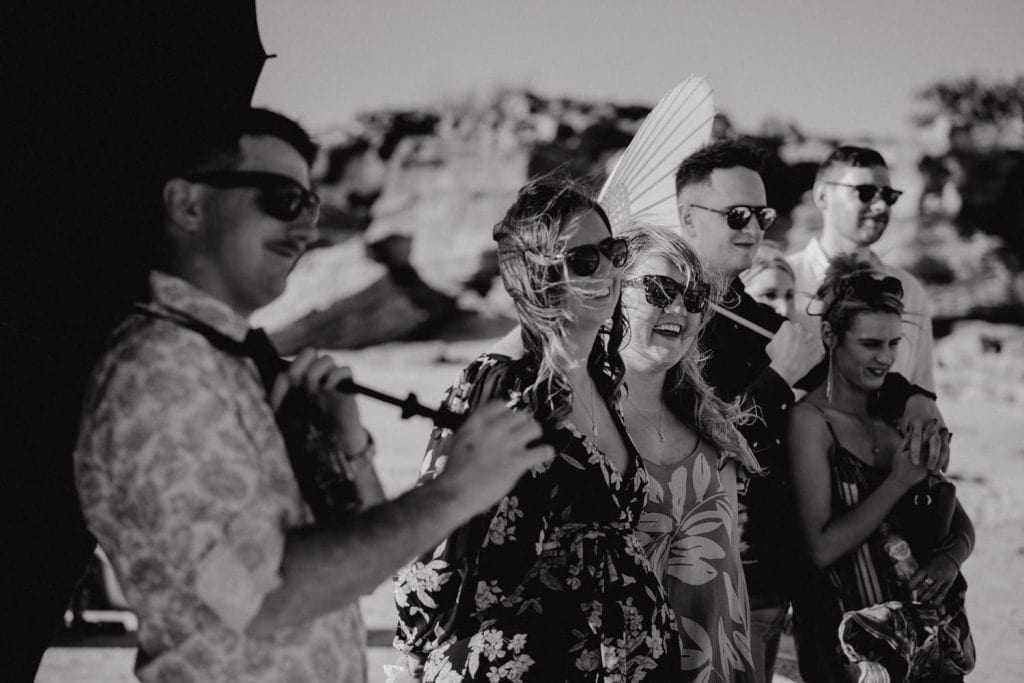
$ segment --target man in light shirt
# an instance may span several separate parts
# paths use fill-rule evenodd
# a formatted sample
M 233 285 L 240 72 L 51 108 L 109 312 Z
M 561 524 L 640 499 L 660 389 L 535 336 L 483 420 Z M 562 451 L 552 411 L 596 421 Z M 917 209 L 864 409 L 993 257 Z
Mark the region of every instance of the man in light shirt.
M 357 601 L 418 554 L 503 496 L 525 472 L 553 456 L 550 447 L 527 447 L 542 431 L 529 416 L 492 403 L 476 413 L 455 434 L 456 446 L 437 480 L 385 501 L 372 460 L 375 445 L 361 423 L 354 397 L 336 388 L 351 372 L 311 349 L 302 350 L 290 364 L 282 363 L 266 336 L 248 325 L 250 313 L 281 295 L 294 263 L 317 237 L 318 198 L 309 178 L 317 147 L 294 121 L 265 110 L 251 110 L 237 125 L 213 137 L 170 169 L 155 203 L 162 209 L 161 261 L 150 275 L 150 296 L 116 332 L 94 370 L 86 398 L 75 456 L 76 482 L 86 523 L 110 558 L 126 599 L 139 618 L 139 651 L 134 670 L 141 681 L 366 681 L 365 636 Z M 286 406 L 299 406 L 302 423 L 286 420 Z
M 899 353 L 891 371 L 902 375 L 912 383 L 931 392 L 935 389 L 932 362 L 933 337 L 927 296 L 920 282 L 906 270 L 886 263 L 869 248 L 881 238 L 889 222 L 891 207 L 902 193 L 892 188 L 887 163 L 877 151 L 865 147 L 841 146 L 828 156 L 819 168 L 813 190 L 814 202 L 823 213 L 824 223 L 821 237 L 812 239 L 804 249 L 787 257 L 796 277 L 796 312 L 794 318 L 810 332 L 820 336 L 820 318 L 815 316 L 814 294 L 821 284 L 831 258 L 840 254 L 853 254 L 869 262 L 881 272 L 899 279 L 903 285 L 905 310 Z

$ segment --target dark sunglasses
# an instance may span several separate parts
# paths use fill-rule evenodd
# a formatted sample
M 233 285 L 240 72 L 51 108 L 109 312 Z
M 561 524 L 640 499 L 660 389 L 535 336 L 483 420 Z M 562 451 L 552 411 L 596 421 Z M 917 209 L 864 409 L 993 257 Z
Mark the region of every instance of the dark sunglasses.
M 213 171 L 182 176 L 189 182 L 199 183 L 219 188 L 254 188 L 260 190 L 258 202 L 263 211 L 273 218 L 287 222 L 293 221 L 305 211 L 309 212 L 311 222 L 315 224 L 319 216 L 320 198 L 313 190 L 307 190 L 291 177 L 276 173 L 256 171 Z
M 736 231 L 742 230 L 748 224 L 752 217 L 756 217 L 759 226 L 762 231 L 767 230 L 775 221 L 777 217 L 777 212 L 774 208 L 766 207 L 755 207 L 743 205 L 738 205 L 722 210 L 695 204 L 690 205 L 694 207 L 726 216 L 726 221 L 729 228 Z
M 852 188 L 856 190 L 859 200 L 864 204 L 869 204 L 874 202 L 877 197 L 881 196 L 882 200 L 889 206 L 893 205 L 904 192 L 888 186 L 880 186 L 872 184 L 861 184 L 855 185 L 830 181 L 826 181 L 827 184 Z
M 617 268 L 624 266 L 628 256 L 628 247 L 625 239 L 609 237 L 596 244 L 585 244 L 564 251 L 552 257 L 555 261 L 563 260 L 572 272 L 578 276 L 584 277 L 592 275 L 597 271 L 600 264 L 601 255 L 603 255 Z
M 708 284 L 703 282 L 696 282 L 688 287 L 667 276 L 661 275 L 642 275 L 622 281 L 623 286 L 643 289 L 646 300 L 650 305 L 664 309 L 671 305 L 677 296 L 681 295 L 684 306 L 687 311 L 694 314 L 703 313 L 708 307 L 710 291 Z

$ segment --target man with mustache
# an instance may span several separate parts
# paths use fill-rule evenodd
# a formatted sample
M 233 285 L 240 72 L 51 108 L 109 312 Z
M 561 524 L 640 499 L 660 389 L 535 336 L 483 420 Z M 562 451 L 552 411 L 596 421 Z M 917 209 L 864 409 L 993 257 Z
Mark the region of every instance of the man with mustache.
M 525 412 L 513 413 L 499 404 L 486 405 L 457 431 L 451 455 L 437 479 L 387 502 L 373 466 L 374 443 L 362 425 L 354 397 L 336 388 L 352 372 L 309 348 L 283 364 L 265 335 L 248 327 L 249 314 L 282 294 L 289 271 L 317 235 L 318 198 L 309 178 L 317 147 L 294 121 L 268 110 L 254 109 L 170 165 L 153 203 L 161 210 L 160 261 L 150 275 L 151 295 L 116 332 L 92 374 L 75 453 L 75 476 L 85 520 L 110 559 L 127 600 L 139 619 L 139 651 L 134 670 L 141 681 L 238 681 L 325 680 L 363 683 L 367 678 L 359 598 L 454 529 L 501 498 L 526 471 L 553 456 L 549 447 L 527 447 L 542 431 Z
M 704 375 L 722 400 L 741 400 L 758 418 L 739 428 L 768 475 L 750 480 L 746 492 L 740 496 L 740 547 L 750 604 L 750 648 L 755 669 L 751 674 L 753 681 L 770 681 L 786 614 L 801 565 L 797 540 L 797 523 L 791 503 L 783 449 L 788 412 L 797 399 L 793 389 L 810 390 L 825 381 L 824 349 L 819 337 L 778 315 L 773 309 L 750 298 L 738 275 L 750 266 L 764 232 L 775 220 L 775 211 L 767 205 L 765 186 L 760 176 L 762 157 L 755 149 L 729 140 L 709 145 L 684 159 L 676 173 L 676 192 L 682 234 L 726 289 L 720 304 L 738 316 L 776 333 L 771 341 L 722 315 L 714 315 L 703 331 L 699 346 L 707 357 Z M 885 413 L 912 426 L 915 454 L 921 442 L 927 440 L 930 466 L 943 466 L 949 453 L 936 428 L 942 425 L 932 394 L 910 385 L 903 377 L 889 372 L 879 404 Z M 936 419 L 936 425 L 924 430 L 926 421 Z
M 796 320 L 811 333 L 820 336 L 820 318 L 808 314 L 808 306 L 822 281 L 830 259 L 841 254 L 850 254 L 869 262 L 878 270 L 899 279 L 903 285 L 905 309 L 899 351 L 891 371 L 899 373 L 918 386 L 934 391 L 932 359 L 932 324 L 926 292 L 918 280 L 904 269 L 887 264 L 869 248 L 882 237 L 890 219 L 891 208 L 902 192 L 891 188 L 890 174 L 885 160 L 875 149 L 846 145 L 838 148 L 827 157 L 818 170 L 813 190 L 814 203 L 822 211 L 824 222 L 821 236 L 812 239 L 803 250 L 788 257 L 796 278 Z

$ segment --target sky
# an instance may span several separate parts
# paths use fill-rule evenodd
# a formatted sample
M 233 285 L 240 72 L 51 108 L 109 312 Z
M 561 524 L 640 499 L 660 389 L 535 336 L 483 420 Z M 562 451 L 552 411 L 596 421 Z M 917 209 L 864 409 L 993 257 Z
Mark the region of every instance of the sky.
M 716 105 L 742 130 L 754 130 L 768 115 L 795 121 L 805 132 L 826 135 L 902 135 L 909 131 L 914 92 L 936 79 L 972 75 L 1002 79 L 1024 73 L 1024 0 L 503 0 L 257 0 L 260 29 L 266 52 L 278 54 L 264 68 L 252 102 L 290 114 L 314 131 L 349 121 L 358 111 L 380 108 L 411 108 L 488 91 L 496 85 L 523 86 L 547 96 L 567 96 L 653 105 L 667 90 L 691 73 L 707 76 L 714 90 Z

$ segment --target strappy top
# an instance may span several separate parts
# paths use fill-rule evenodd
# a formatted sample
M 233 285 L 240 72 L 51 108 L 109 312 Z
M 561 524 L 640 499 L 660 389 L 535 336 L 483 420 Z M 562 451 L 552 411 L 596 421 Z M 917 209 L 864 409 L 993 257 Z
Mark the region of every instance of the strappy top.
M 882 546 L 883 542 L 880 532 L 877 528 L 859 547 L 835 561 L 827 570 L 829 582 L 838 593 L 844 610 L 853 610 L 888 601 L 906 599 L 905 590 L 889 570 L 891 563 Z M 833 519 L 838 517 L 855 507 L 874 492 L 888 476 L 889 472 L 869 464 L 841 444 L 834 426 L 826 413 L 812 403 L 808 403 L 821 413 L 833 442 L 828 454 L 831 473 L 831 506 Z

